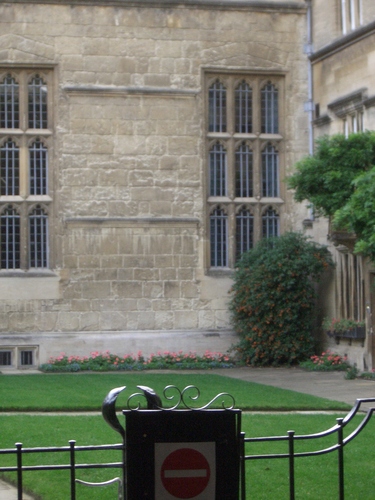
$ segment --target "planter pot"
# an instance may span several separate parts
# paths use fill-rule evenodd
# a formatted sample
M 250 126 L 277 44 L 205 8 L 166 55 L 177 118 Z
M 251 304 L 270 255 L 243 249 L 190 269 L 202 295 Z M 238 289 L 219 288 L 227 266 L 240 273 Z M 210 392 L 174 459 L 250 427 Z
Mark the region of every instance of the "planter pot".
M 365 327 L 355 327 L 357 328 L 350 329 L 337 334 L 337 336 L 339 336 L 343 338 L 358 339 L 364 339 L 366 335 L 366 332 Z

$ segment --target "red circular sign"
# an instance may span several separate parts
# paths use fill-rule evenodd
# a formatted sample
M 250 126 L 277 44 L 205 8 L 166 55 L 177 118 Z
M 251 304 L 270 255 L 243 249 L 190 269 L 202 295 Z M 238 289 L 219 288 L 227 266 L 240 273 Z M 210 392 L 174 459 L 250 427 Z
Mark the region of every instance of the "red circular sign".
M 209 483 L 210 475 L 210 467 L 208 462 L 204 455 L 195 449 L 187 448 L 182 448 L 174 451 L 167 456 L 162 465 L 161 472 L 161 478 L 164 488 L 173 496 L 180 499 L 188 499 L 193 498 L 203 492 Z

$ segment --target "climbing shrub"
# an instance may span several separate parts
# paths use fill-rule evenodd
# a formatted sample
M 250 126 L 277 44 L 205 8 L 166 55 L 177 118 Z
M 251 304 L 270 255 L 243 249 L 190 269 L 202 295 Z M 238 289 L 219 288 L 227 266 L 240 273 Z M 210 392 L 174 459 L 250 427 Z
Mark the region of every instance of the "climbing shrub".
M 234 327 L 241 339 L 234 347 L 242 361 L 247 364 L 256 366 L 294 364 L 309 357 L 313 352 L 313 317 L 316 294 L 314 283 L 318 281 L 324 271 L 333 265 L 331 255 L 327 248 L 310 241 L 302 234 L 289 232 L 278 238 L 261 240 L 253 249 L 243 255 L 236 268 L 231 295 L 230 307 Z

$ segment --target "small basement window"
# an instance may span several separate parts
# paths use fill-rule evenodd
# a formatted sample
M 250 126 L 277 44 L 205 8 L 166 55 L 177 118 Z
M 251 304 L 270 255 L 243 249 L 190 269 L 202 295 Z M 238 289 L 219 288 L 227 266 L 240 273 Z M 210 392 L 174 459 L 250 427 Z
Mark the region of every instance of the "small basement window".
M 11 366 L 12 362 L 12 351 L 8 350 L 7 351 L 3 350 L 5 351 L 0 351 L 0 366 Z
M 23 366 L 29 366 L 34 364 L 33 361 L 33 351 L 31 350 L 23 350 L 21 351 L 20 352 L 20 365 Z

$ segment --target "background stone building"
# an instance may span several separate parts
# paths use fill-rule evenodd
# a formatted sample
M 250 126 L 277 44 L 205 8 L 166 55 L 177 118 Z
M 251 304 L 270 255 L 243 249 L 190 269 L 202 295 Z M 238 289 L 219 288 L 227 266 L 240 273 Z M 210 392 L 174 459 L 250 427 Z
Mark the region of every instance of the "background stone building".
M 87 354 L 94 350 L 108 350 L 119 354 L 165 350 L 226 350 L 235 339 L 230 328 L 227 306 L 233 268 L 239 255 L 261 238 L 302 228 L 317 241 L 330 244 L 337 264 L 334 278 L 325 284 L 319 314 L 367 320 L 367 335 L 364 340 L 340 343 L 335 349 L 345 354 L 362 369 L 371 367 L 374 354 L 371 311 L 375 304 L 371 290 L 372 270 L 366 262 L 351 253 L 352 242 L 330 234 L 327 220 L 314 219 L 306 205 L 295 203 L 283 180 L 298 159 L 312 151 L 314 139 L 321 135 L 375 128 L 374 50 L 375 5 L 372 0 L 293 1 L 215 0 L 160 1 L 100 0 L 12 0 L 0 2 L 0 234 L 1 238 L 0 291 L 0 366 L 34 366 L 63 351 L 72 354 Z
M 314 138 L 327 134 L 350 133 L 375 129 L 375 3 L 371 0 L 340 0 L 329 2 L 314 0 L 309 5 L 310 35 L 311 113 L 311 132 Z M 338 318 L 349 318 L 366 321 L 367 332 L 365 338 L 357 339 L 341 339 L 339 345 L 332 344 L 332 349 L 342 354 L 347 354 L 351 362 L 356 364 L 361 370 L 374 368 L 375 352 L 375 344 L 373 340 L 373 311 L 375 311 L 374 288 L 374 270 L 368 261 L 361 256 L 353 254 L 354 240 L 352 235 L 332 232 L 326 219 L 312 220 L 309 232 L 314 239 L 322 243 L 328 243 L 336 261 L 335 277 L 327 287 L 325 295 L 327 301 L 324 315 Z
M 227 349 L 233 341 L 227 307 L 232 272 L 237 256 L 260 238 L 299 227 L 306 215 L 304 206 L 298 209 L 282 181 L 297 159 L 306 153 L 308 145 L 308 115 L 303 111 L 308 91 L 306 44 L 306 4 L 301 1 L 211 1 L 47 0 L 1 1 L 0 6 L 0 113 L 1 190 L 0 203 L 1 241 L 0 300 L 1 365 L 31 366 L 59 353 L 86 354 L 94 350 L 107 350 L 120 354 L 173 349 L 205 351 Z

